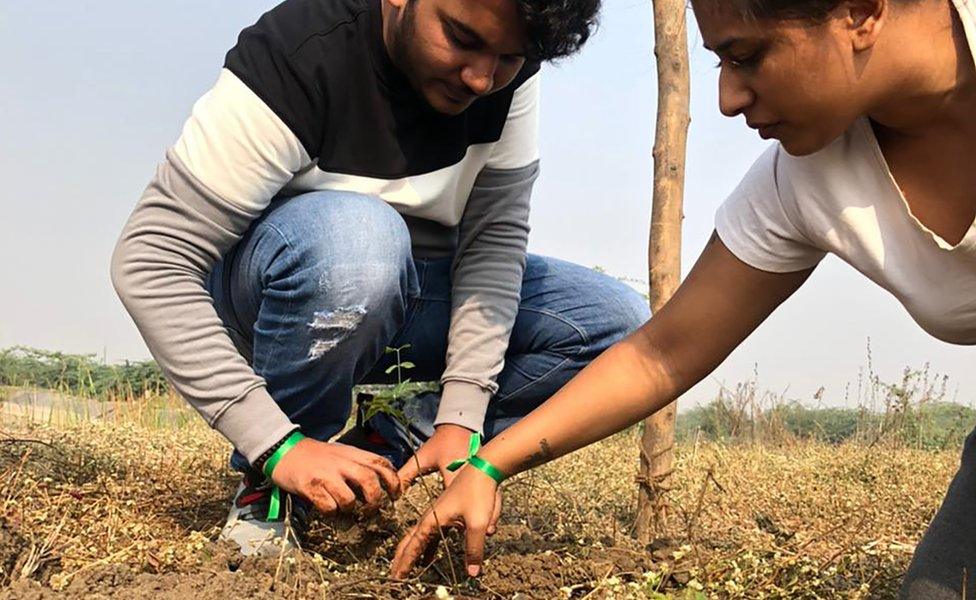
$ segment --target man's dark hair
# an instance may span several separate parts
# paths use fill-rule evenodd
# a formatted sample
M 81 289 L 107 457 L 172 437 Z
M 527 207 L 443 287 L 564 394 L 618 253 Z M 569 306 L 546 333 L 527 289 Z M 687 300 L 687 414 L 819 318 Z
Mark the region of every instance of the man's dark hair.
M 529 42 L 527 57 L 533 60 L 544 61 L 552 60 L 571 55 L 578 51 L 588 39 L 597 26 L 597 15 L 601 4 L 600 0 L 516 0 L 519 12 L 527 27 Z

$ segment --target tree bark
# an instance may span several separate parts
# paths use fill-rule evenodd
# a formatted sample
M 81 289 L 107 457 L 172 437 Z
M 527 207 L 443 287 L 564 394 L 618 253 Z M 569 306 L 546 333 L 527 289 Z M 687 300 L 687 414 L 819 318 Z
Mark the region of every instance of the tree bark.
M 653 199 L 649 246 L 649 278 L 651 311 L 655 314 L 674 293 L 680 283 L 680 263 L 682 211 L 687 134 L 689 122 L 689 99 L 690 91 L 685 0 L 653 0 L 656 60 L 658 79 L 658 102 L 655 141 L 653 152 L 654 170 Z M 668 505 L 666 496 L 674 460 L 674 432 L 676 409 L 676 401 L 645 420 L 641 442 L 637 521 L 636 526 L 638 538 L 645 543 L 668 530 Z

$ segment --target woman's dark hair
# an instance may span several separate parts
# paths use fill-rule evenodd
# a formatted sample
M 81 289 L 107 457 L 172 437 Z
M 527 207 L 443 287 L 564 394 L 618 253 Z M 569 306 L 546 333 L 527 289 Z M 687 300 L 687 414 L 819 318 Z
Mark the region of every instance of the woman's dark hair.
M 824 21 L 830 13 L 841 4 L 842 0 L 731 0 L 732 4 L 740 15 L 746 18 L 758 20 L 768 19 L 777 20 L 788 20 L 793 19 L 817 21 Z
M 597 24 L 597 14 L 600 8 L 600 0 L 516 0 L 519 12 L 526 25 L 529 39 L 528 59 L 546 61 L 568 56 L 578 51 L 592 34 Z

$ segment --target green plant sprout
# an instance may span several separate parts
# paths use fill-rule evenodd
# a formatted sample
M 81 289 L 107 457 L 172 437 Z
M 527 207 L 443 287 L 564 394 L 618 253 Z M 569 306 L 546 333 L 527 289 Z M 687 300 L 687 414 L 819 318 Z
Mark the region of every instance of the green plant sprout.
M 368 403 L 363 418 L 364 422 L 368 422 L 371 418 L 379 414 L 385 414 L 396 420 L 405 427 L 409 427 L 410 423 L 403 410 L 404 403 L 423 392 L 435 390 L 439 388 L 438 384 L 427 382 L 414 382 L 410 377 L 404 378 L 404 372 L 417 367 L 413 362 L 402 360 L 402 353 L 410 348 L 410 343 L 396 348 L 390 347 L 385 348 L 385 354 L 395 354 L 395 363 L 385 370 L 386 376 L 396 372 L 396 384 L 384 387 L 373 393 L 373 397 Z
M 397 383 L 391 387 L 386 387 L 376 392 L 367 406 L 363 419 L 367 422 L 378 414 L 386 414 L 402 423 L 407 421 L 401 405 L 408 399 L 404 397 L 412 383 L 410 378 L 403 379 L 403 372 L 415 367 L 415 363 L 402 361 L 401 353 L 410 347 L 409 344 L 395 348 L 385 347 L 385 354 L 396 354 L 396 362 L 385 370 L 385 374 L 389 375 L 395 371 L 397 376 Z
M 391 347 L 385 348 L 385 354 L 395 354 L 395 363 L 385 370 L 386 376 L 396 372 L 396 383 L 375 391 L 364 412 L 363 421 L 367 422 L 373 417 L 380 414 L 386 414 L 399 423 L 407 433 L 405 437 L 411 451 L 410 460 L 419 461 L 417 454 L 418 448 L 409 432 L 411 423 L 403 409 L 405 403 L 420 393 L 439 389 L 439 384 L 428 382 L 414 382 L 410 377 L 404 378 L 404 372 L 416 368 L 413 362 L 403 360 L 403 352 L 411 348 L 410 343 L 395 348 Z M 449 566 L 451 587 L 455 594 L 460 587 L 455 566 L 450 552 L 448 549 L 445 554 Z M 432 502 L 436 497 L 421 477 L 418 481 L 428 497 L 428 502 Z M 448 548 L 448 540 L 439 526 L 439 536 L 444 548 Z M 413 507 L 421 516 L 424 512 Z

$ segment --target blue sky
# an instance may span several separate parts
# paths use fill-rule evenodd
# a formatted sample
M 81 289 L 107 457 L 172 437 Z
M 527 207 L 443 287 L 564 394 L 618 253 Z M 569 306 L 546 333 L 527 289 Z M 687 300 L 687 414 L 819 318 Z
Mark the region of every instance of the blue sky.
M 166 148 L 174 142 L 193 103 L 215 81 L 225 53 L 234 43 L 238 32 L 275 4 L 267 1 L 172 0 L 163 4 L 112 0 L 90 3 L 49 0 L 45 2 L 7 2 L 0 5 L 0 169 L 3 216 L 0 222 L 0 347 L 21 344 L 66 351 L 105 354 L 109 360 L 146 357 L 148 352 L 110 287 L 107 264 L 118 233 Z M 652 179 L 651 160 L 656 95 L 650 1 L 605 0 L 602 28 L 580 56 L 544 71 L 542 138 L 543 171 L 534 196 L 530 250 L 604 268 L 617 275 L 644 280 Z M 976 397 L 976 370 L 969 368 L 972 350 L 940 343 L 923 333 L 894 299 L 833 257 L 826 260 L 806 285 L 687 398 L 692 402 L 713 396 L 721 383 L 731 386 L 757 373 L 760 387 L 807 400 L 823 385 L 825 404 L 842 404 L 847 384 L 856 387 L 859 370 L 867 365 L 869 337 L 873 367 L 884 379 L 897 380 L 903 367 L 931 364 L 933 371 L 950 376 L 950 387 L 966 404 Z M 718 114 L 715 58 L 702 47 L 691 20 L 692 116 L 688 155 L 683 258 L 686 271 L 711 233 L 714 211 L 766 145 L 740 119 L 727 119 Z

